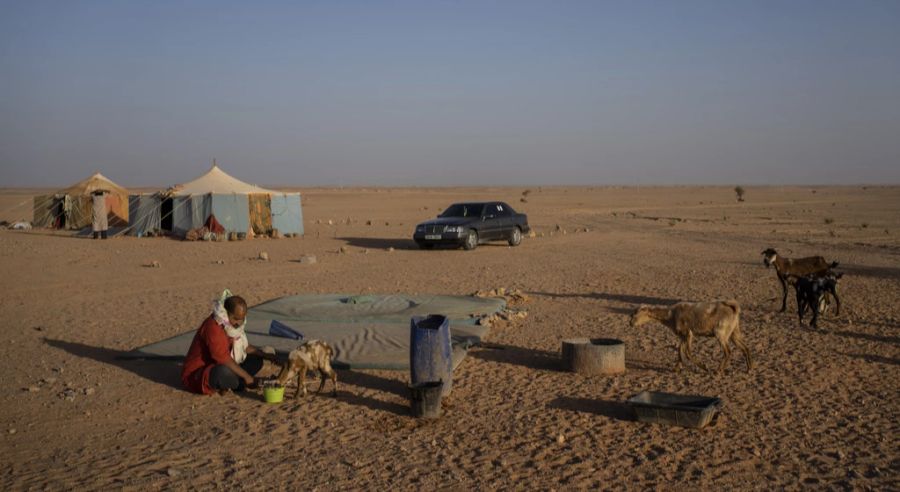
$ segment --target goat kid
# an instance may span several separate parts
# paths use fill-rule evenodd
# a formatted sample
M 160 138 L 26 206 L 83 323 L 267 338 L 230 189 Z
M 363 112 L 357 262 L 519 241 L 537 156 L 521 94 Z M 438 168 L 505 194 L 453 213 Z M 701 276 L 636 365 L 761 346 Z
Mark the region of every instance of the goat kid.
M 687 365 L 686 358 L 705 371 L 709 372 L 705 365 L 696 361 L 692 354 L 693 336 L 716 337 L 724 352 L 717 372 L 722 373 L 731 356 L 730 342 L 734 343 L 744 354 L 748 372 L 752 367 L 752 357 L 749 349 L 744 342 L 739 328 L 740 306 L 734 299 L 725 301 L 701 302 L 681 302 L 669 307 L 654 307 L 641 305 L 631 317 L 631 325 L 635 327 L 651 321 L 656 321 L 670 328 L 680 340 L 678 347 L 678 359 L 675 371 L 679 372 L 683 365 Z
M 840 314 L 841 303 L 836 291 L 838 281 L 844 273 L 836 273 L 829 270 L 821 275 L 809 275 L 801 277 L 790 276 L 789 281 L 795 288 L 798 307 L 798 318 L 802 326 L 804 313 L 809 308 L 812 312 L 811 327 L 817 328 L 817 321 L 819 313 L 824 311 L 823 307 L 827 300 L 828 293 L 836 300 L 836 314 Z
M 326 382 L 326 378 L 330 378 L 333 384 L 333 396 L 337 396 L 337 376 L 331 365 L 331 361 L 334 357 L 334 349 L 325 342 L 317 340 L 309 340 L 290 352 L 287 364 L 283 365 L 277 380 L 279 386 L 285 386 L 293 377 L 297 377 L 297 389 L 293 398 L 298 398 L 300 394 L 307 395 L 306 378 L 308 371 L 317 371 L 322 379 L 316 394 L 322 391 Z
M 774 266 L 779 281 L 782 287 L 782 304 L 780 312 L 786 311 L 786 302 L 788 291 L 788 276 L 802 277 L 813 274 L 823 274 L 827 271 L 838 266 L 838 262 L 835 261 L 829 264 L 822 256 L 815 256 L 796 259 L 785 258 L 780 256 L 775 249 L 769 248 L 761 252 L 764 258 L 765 267 Z

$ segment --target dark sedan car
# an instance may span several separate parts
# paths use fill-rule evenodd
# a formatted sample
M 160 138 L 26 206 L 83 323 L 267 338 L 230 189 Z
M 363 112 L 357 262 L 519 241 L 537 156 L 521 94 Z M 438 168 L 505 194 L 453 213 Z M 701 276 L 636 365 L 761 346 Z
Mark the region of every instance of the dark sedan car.
M 505 202 L 486 202 L 456 203 L 449 207 L 435 219 L 417 225 L 412 239 L 422 248 L 428 249 L 436 245 L 459 245 L 468 250 L 476 248 L 478 244 L 490 241 L 506 241 L 512 246 L 518 246 L 524 234 L 530 231 L 526 214 L 517 213 Z

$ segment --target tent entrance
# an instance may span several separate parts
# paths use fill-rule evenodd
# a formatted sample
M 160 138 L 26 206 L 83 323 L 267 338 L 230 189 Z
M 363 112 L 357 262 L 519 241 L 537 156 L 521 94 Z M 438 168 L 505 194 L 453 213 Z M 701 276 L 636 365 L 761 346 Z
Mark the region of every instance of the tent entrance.
M 53 208 L 53 216 L 55 217 L 53 227 L 57 229 L 64 229 L 66 226 L 65 200 L 66 199 L 56 199 Z
M 161 219 L 161 223 L 160 228 L 163 230 L 172 232 L 173 228 L 173 199 L 169 197 L 162 200 L 160 211 Z

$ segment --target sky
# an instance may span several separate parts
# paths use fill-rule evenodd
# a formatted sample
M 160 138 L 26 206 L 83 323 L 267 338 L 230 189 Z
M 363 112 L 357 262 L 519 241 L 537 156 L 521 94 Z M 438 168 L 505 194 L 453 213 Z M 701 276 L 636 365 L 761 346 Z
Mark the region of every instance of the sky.
M 664 184 L 899 184 L 900 173 L 900 2 L 894 1 L 497 1 L 88 1 L 0 0 L 0 187 L 65 186 L 99 171 L 122 186 L 165 186 L 188 181 L 206 172 L 215 157 L 221 169 L 245 181 L 268 186 L 639 185 Z

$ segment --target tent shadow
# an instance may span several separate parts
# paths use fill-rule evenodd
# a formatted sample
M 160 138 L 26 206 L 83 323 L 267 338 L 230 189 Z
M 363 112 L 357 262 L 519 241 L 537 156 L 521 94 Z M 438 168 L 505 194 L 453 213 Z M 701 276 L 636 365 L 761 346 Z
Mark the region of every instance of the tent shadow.
M 483 344 L 476 350 L 470 350 L 468 355 L 486 361 L 510 364 L 522 366 L 537 370 L 559 371 L 563 371 L 562 360 L 559 353 L 513 346 L 509 345 L 487 344 Z
M 382 249 L 386 250 L 390 248 L 399 249 L 419 249 L 414 241 L 410 239 L 394 238 L 375 238 L 353 237 L 339 237 L 335 239 L 344 241 L 350 246 L 374 249 Z
M 612 419 L 626 421 L 635 421 L 632 409 L 625 402 L 561 396 L 548 403 L 548 407 L 557 409 L 587 413 L 604 416 Z
M 96 347 L 75 342 L 43 338 L 44 343 L 54 348 L 62 350 L 78 357 L 90 359 L 107 364 L 129 372 L 158 384 L 169 386 L 176 389 L 184 391 L 180 378 L 180 365 L 171 361 L 149 360 L 125 360 L 116 358 L 128 352 L 101 347 Z

